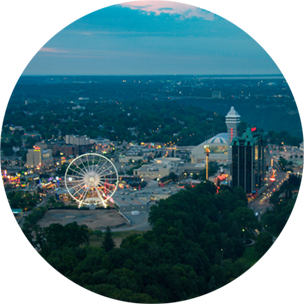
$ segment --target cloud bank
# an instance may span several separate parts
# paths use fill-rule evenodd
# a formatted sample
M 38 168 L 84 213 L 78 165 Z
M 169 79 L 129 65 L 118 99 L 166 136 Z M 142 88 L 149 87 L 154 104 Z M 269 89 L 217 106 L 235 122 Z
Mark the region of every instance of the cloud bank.
M 0 59 L 1 73 L 16 74 L 28 73 L 33 74 L 184 74 L 286 73 L 290 72 L 295 73 L 304 72 L 301 64 L 304 60 L 304 4 L 302 0 L 153 0 L 25 0 L 0 0 L 0 49 L 2 53 Z
M 66 53 L 66 51 L 62 51 L 51 48 L 39 47 L 30 46 L 16 45 L 6 45 L 0 44 L 0 51 L 11 51 L 30 52 L 37 52 L 56 53 Z

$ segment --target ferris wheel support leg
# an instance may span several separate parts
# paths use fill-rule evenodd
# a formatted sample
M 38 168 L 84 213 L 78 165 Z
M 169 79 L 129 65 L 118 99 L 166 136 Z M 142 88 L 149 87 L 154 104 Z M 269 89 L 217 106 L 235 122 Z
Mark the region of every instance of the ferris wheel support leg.
M 98 190 L 96 185 L 95 183 L 95 188 L 99 198 L 100 199 L 102 203 L 104 208 L 108 207 L 107 206 L 107 204 L 105 203 Z

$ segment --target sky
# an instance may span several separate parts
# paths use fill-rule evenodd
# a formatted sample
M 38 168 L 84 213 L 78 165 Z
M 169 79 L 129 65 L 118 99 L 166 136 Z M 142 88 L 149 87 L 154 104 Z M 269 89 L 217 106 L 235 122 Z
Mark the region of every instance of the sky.
M 94 12 L 79 19 L 65 28 L 46 43 L 33 58 L 24 71 L 22 75 L 171 75 L 176 74 L 199 75 L 222 74 L 280 74 L 280 70 L 266 52 L 249 36 L 239 28 L 217 15 L 199 8 L 180 3 L 165 1 L 136 1 L 108 7 Z

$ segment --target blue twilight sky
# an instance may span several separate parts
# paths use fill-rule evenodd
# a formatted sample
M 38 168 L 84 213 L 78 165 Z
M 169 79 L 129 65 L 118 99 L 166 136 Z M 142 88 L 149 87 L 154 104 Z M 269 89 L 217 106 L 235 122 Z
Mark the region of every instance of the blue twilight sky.
M 194 74 L 198 75 L 209 74 L 280 74 L 279 69 L 265 51 L 249 36 L 236 26 L 222 18 L 210 12 L 195 7 L 180 3 L 161 1 L 136 1 L 108 7 L 92 13 L 76 21 L 65 28 L 46 43 L 35 56 L 24 71 L 23 75 L 131 75 Z

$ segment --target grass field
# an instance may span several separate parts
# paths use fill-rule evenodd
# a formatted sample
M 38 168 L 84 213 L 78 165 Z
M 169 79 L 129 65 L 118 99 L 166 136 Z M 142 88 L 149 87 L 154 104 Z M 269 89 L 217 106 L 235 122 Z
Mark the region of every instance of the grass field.
M 251 265 L 251 266 L 255 264 L 260 258 L 260 256 L 255 250 L 255 246 L 249 246 L 251 247 L 247 247 L 246 246 L 245 251 L 242 257 L 243 258 L 249 261 Z
M 141 234 L 144 232 L 134 231 L 126 231 L 122 232 L 112 232 L 112 236 L 114 241 L 116 245 L 116 247 L 119 247 L 123 239 L 133 234 Z M 102 244 L 103 238 L 103 234 L 99 233 L 101 234 L 92 234 L 89 239 L 90 245 L 96 247 L 100 247 Z

